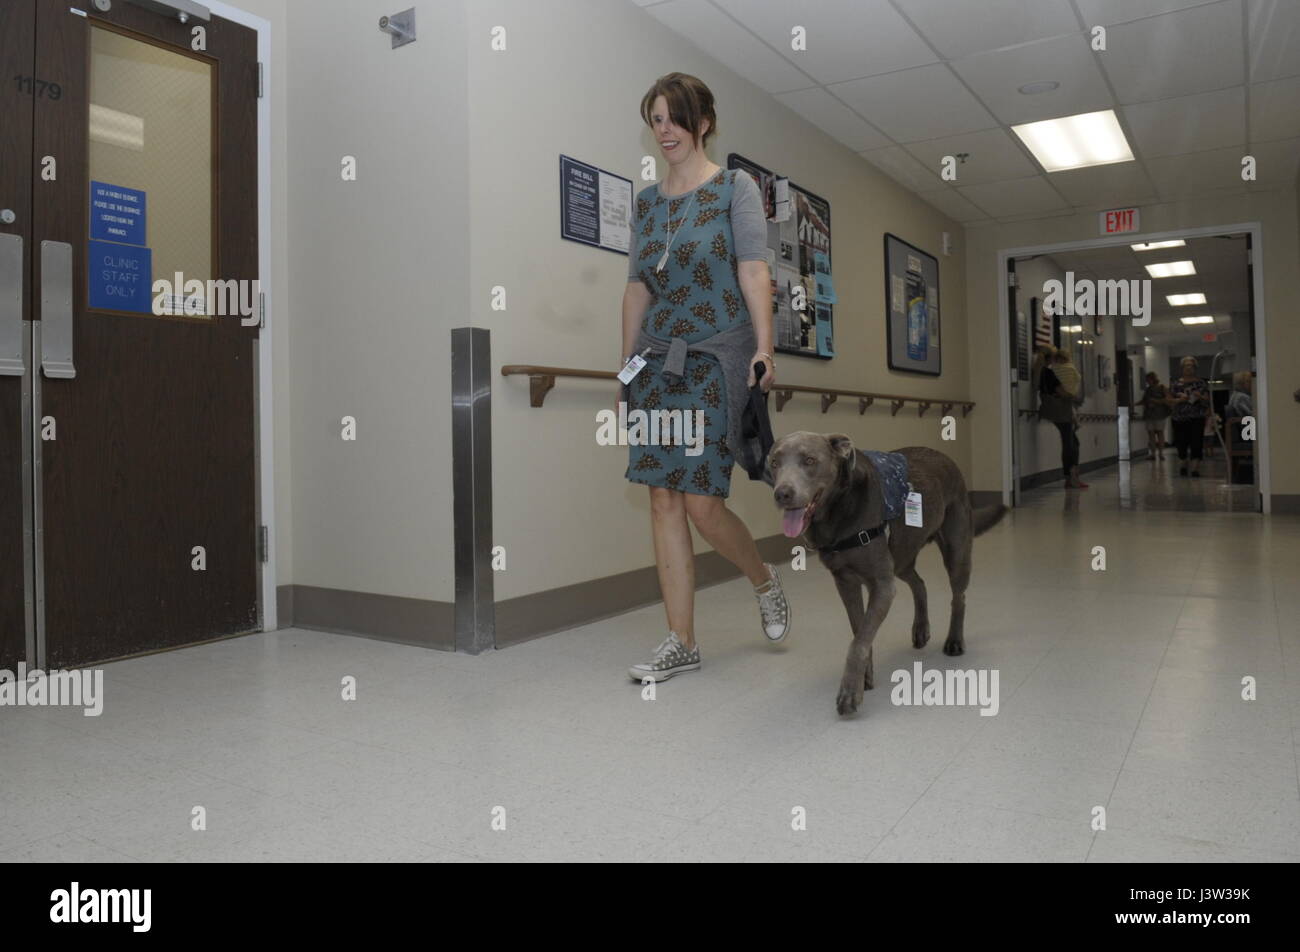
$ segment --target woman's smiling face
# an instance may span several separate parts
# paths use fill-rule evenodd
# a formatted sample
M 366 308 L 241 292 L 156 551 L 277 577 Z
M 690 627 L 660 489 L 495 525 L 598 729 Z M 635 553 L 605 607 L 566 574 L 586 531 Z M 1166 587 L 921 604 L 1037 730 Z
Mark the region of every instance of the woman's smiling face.
M 692 138 L 690 133 L 673 122 L 670 116 L 668 103 L 665 96 L 661 95 L 656 98 L 651 110 L 652 128 L 656 139 L 666 159 L 673 165 L 685 160 L 698 148 L 698 142 Z M 700 136 L 704 135 L 708 128 L 708 119 L 701 121 Z

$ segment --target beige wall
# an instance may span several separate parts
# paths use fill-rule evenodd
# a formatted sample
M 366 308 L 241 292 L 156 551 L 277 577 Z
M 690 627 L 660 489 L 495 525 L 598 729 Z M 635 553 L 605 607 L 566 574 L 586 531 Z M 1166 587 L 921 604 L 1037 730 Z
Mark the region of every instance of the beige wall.
M 1240 196 L 1214 196 L 1141 208 L 1142 232 L 1149 233 L 1260 221 L 1262 228 L 1262 256 L 1264 287 L 1262 306 L 1265 310 L 1269 417 L 1264 423 L 1270 439 L 1272 494 L 1300 494 L 1300 442 L 1294 438 L 1300 421 L 1300 407 L 1290 396 L 1300 382 L 1294 369 L 1300 365 L 1300 335 L 1296 331 L 1296 302 L 1300 300 L 1300 273 L 1295 265 L 1300 254 L 1297 237 L 1297 201 L 1294 193 L 1274 191 Z M 1002 385 L 999 362 L 998 250 L 1086 240 L 1097 238 L 1097 214 L 1085 214 L 1003 225 L 971 226 L 967 229 L 967 283 L 972 346 L 969 355 L 973 398 L 994 412 L 973 414 L 973 489 L 1002 490 L 1001 416 L 996 410 Z
M 468 265 L 466 69 L 462 2 L 419 8 L 420 42 L 395 51 L 377 27 L 378 18 L 394 10 L 374 0 L 238 0 L 235 5 L 272 22 L 272 149 L 276 467 L 278 582 L 447 601 L 453 600 L 450 435 L 450 327 L 464 324 Z M 339 166 L 344 154 L 357 157 L 358 180 L 344 183 Z M 357 442 L 340 440 L 340 417 L 358 419 Z
M 558 161 L 561 153 L 632 179 L 639 192 L 641 157 L 660 154 L 638 114 L 639 100 L 655 78 L 674 69 L 697 75 L 711 87 L 718 102 L 719 134 L 710 144 L 710 157 L 724 167 L 732 150 L 788 175 L 832 203 L 836 359 L 826 362 L 778 354 L 778 379 L 786 382 L 959 399 L 969 398 L 962 228 L 887 179 L 856 155 L 629 3 L 600 0 L 484 0 L 470 4 L 470 311 L 474 324 L 492 331 L 492 365 L 523 363 L 616 370 L 621 349 L 620 306 L 626 280 L 627 257 L 559 239 Z M 494 542 L 507 548 L 507 571 L 496 574 L 496 596 L 504 599 L 652 565 L 647 489 L 624 480 L 628 450 L 595 445 L 596 413 L 615 399 L 612 383 L 561 380 L 540 409 L 529 408 L 527 378 L 493 378 Z M 938 379 L 887 370 L 883 316 L 883 234 L 887 230 L 940 257 L 944 373 Z M 860 417 L 854 403 L 840 403 L 821 416 L 815 397 L 799 396 L 773 419 L 777 435 L 799 429 L 846 432 L 871 448 L 941 444 L 937 411 L 918 421 L 914 407 L 891 419 L 887 408 L 875 407 Z M 780 532 L 769 489 L 735 468 L 730 503 L 758 538 Z M 941 445 L 966 469 L 971 454 L 970 421 L 994 409 L 983 405 L 966 421 L 958 415 L 957 441 Z M 499 24 L 506 27 L 507 51 L 489 50 L 489 30 Z M 507 311 L 490 309 L 490 288 L 507 288 Z M 947 259 L 939 253 L 942 231 L 953 232 L 957 252 Z

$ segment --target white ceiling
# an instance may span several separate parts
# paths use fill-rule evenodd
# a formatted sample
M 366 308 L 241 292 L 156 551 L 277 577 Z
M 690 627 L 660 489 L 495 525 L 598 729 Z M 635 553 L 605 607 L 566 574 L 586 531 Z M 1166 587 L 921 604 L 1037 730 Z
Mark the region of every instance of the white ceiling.
M 971 223 L 1019 220 L 1202 196 L 1294 187 L 1300 167 L 1300 0 L 705 0 L 632 0 L 647 12 L 958 221 Z M 1011 124 L 1114 108 L 1136 159 L 1132 162 L 1047 174 L 1010 130 Z M 941 158 L 968 152 L 953 183 L 939 178 Z M 1047 80 L 1059 82 L 1057 90 L 1035 96 L 1018 93 L 1020 85 Z M 1241 158 L 1248 153 L 1257 158 L 1258 181 L 1241 182 Z M 1106 26 L 1107 51 L 1093 51 L 1090 40 L 1095 25 Z M 791 29 L 806 28 L 808 51 L 790 50 Z
M 1246 236 L 1221 237 L 1188 238 L 1184 247 L 1135 252 L 1128 244 L 1052 254 L 1048 256 L 1062 271 L 1073 272 L 1075 279 L 1106 280 L 1150 279 L 1153 302 L 1152 322 L 1146 328 L 1133 328 L 1136 338 L 1130 334 L 1129 343 L 1141 343 L 1143 337 L 1149 337 L 1152 344 L 1189 344 L 1201 341 L 1204 333 L 1228 334 L 1232 332 L 1231 312 L 1249 313 Z M 1144 266 L 1148 264 L 1192 259 L 1196 275 L 1151 279 Z M 1170 306 L 1166 295 L 1203 292 L 1208 300 L 1205 305 Z M 1215 319 L 1214 324 L 1182 325 L 1180 316 L 1212 315 Z M 1024 296 L 1042 296 L 1042 289 L 1023 288 Z M 1107 324 L 1115 319 L 1105 318 Z

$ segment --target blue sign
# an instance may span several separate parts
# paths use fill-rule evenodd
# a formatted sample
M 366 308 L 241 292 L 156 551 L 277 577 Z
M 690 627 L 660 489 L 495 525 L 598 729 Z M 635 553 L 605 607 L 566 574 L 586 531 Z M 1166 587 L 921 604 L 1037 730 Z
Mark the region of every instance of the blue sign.
M 89 307 L 93 308 L 152 313 L 152 249 L 91 240 L 88 246 Z
M 110 241 L 140 246 L 146 245 L 146 193 L 142 190 L 113 185 L 92 180 L 90 184 L 90 239 Z

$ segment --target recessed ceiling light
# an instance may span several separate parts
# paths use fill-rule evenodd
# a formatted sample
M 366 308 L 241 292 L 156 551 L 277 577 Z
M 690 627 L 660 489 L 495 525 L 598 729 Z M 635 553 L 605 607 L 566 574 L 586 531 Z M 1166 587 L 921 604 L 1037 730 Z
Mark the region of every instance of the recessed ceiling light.
M 1151 339 L 1148 337 L 1144 337 L 1144 342 L 1145 342 L 1149 343 Z
M 1193 262 L 1188 260 L 1147 265 L 1145 266 L 1152 278 L 1192 275 L 1196 273 Z
M 1215 319 L 1211 316 L 1196 316 L 1194 317 L 1184 317 L 1180 318 L 1181 322 L 1186 325 L 1191 325 L 1213 323 Z
M 1185 246 L 1185 240 L 1170 240 L 1163 241 L 1133 244 L 1130 246 L 1133 251 L 1138 252 L 1154 250 L 1172 247 L 1180 247 Z
M 1019 87 L 1018 90 L 1021 94 L 1029 95 L 1033 95 L 1051 91 L 1058 89 L 1061 83 L 1054 81 L 1040 81 L 1026 84 Z
M 1101 111 L 1012 126 L 1014 131 L 1047 172 L 1132 161 L 1133 155 L 1113 110 Z
M 1189 293 L 1185 294 L 1175 294 L 1167 295 L 1167 301 L 1171 306 L 1200 305 L 1207 303 L 1205 293 Z

